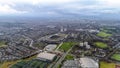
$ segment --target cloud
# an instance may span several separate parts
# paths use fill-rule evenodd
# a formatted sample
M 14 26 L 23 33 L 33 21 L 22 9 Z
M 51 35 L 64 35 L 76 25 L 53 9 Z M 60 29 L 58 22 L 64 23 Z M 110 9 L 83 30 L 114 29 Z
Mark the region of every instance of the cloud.
M 120 0 L 100 0 L 100 2 L 104 3 L 104 5 L 111 7 L 117 8 L 120 7 Z
M 92 15 L 98 15 L 102 13 L 111 13 L 109 14 L 119 13 L 120 11 L 120 1 L 118 0 L 0 0 L 0 14 L 9 14 L 7 13 L 16 14 L 18 13 L 23 14 L 32 14 L 41 15 L 45 14 L 52 15 L 52 14 L 54 15 L 59 14 L 57 15 L 63 14 L 61 15 L 70 14 L 68 15 L 73 14 L 83 14 L 87 15 L 85 14 Z
M 12 8 L 8 5 L 0 5 L 0 13 L 5 14 L 13 14 L 18 13 L 16 14 L 21 13 L 27 13 L 27 11 L 18 11 Z
M 74 2 L 74 0 L 32 0 L 30 1 L 34 4 L 56 4 L 67 3 Z

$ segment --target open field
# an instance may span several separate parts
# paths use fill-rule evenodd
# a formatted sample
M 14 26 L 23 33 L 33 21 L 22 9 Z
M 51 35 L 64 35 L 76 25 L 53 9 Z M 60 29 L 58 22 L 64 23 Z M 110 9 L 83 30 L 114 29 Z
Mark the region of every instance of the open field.
M 120 61 L 120 54 L 113 54 L 111 58 L 112 59 L 118 61 Z
M 28 61 L 36 57 L 36 55 L 33 56 L 29 58 L 19 60 L 13 61 L 6 62 L 8 61 L 6 61 L 0 64 L 0 68 L 8 68 L 17 63 L 17 62 L 24 61 L 22 60 L 27 61 Z
M 6 42 L 0 41 L 0 47 L 5 47 L 6 46 L 5 43 Z
M 109 34 L 104 32 L 100 32 L 96 35 L 102 37 L 106 38 L 104 37 L 109 37 L 113 35 L 111 34 Z
M 115 63 L 109 63 L 102 61 L 100 63 L 100 68 L 115 68 Z
M 99 42 L 95 42 L 94 45 L 100 48 L 107 48 L 109 46 L 105 43 Z
M 74 42 L 66 42 L 64 43 L 63 43 L 59 49 L 60 50 L 62 50 L 66 52 L 67 51 L 73 46 L 77 44 Z
M 8 68 L 12 65 L 16 64 L 18 62 L 22 60 L 18 60 L 16 61 L 12 61 L 6 62 L 8 61 L 3 62 L 3 64 L 1 64 L 0 68 Z

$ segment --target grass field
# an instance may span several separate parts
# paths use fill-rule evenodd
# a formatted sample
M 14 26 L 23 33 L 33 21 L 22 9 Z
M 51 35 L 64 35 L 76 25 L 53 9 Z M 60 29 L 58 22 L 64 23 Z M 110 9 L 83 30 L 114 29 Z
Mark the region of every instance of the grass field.
M 104 37 L 109 37 L 113 35 L 111 34 L 109 34 L 101 31 L 101 32 L 98 33 L 97 36 L 103 37 L 106 38 Z
M 6 42 L 0 41 L 0 47 L 5 47 L 6 46 L 5 43 Z
M 60 47 L 59 50 L 67 51 L 73 46 L 77 44 L 74 42 L 67 42 L 63 43 Z
M 57 68 L 61 68 L 62 65 L 60 63 Z
M 0 67 L 1 68 L 9 68 L 10 66 L 15 64 L 21 60 L 19 60 L 15 61 L 7 62 L 7 61 L 3 63 Z
M 93 44 L 100 48 L 107 48 L 109 46 L 105 43 L 101 42 L 95 42 L 95 44 Z
M 6 62 L 8 61 L 6 61 L 0 64 L 0 68 L 10 68 L 10 66 L 11 66 L 17 63 L 17 62 L 24 61 L 22 60 L 27 61 L 28 61 L 36 57 L 38 55 L 35 55 L 29 58 L 19 60 L 13 61 Z
M 100 68 L 115 68 L 115 63 L 109 63 L 102 61 L 100 63 Z
M 115 60 L 117 61 L 120 61 L 120 54 L 112 54 L 114 55 L 110 58 Z
M 65 60 L 73 60 L 74 58 L 75 57 L 69 54 L 65 57 Z

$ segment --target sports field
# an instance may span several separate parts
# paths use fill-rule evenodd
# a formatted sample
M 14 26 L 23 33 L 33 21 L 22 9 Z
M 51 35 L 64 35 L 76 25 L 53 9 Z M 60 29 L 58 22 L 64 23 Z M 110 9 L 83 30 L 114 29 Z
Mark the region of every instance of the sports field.
M 113 54 L 111 57 L 111 59 L 118 61 L 120 61 L 120 54 Z
M 106 38 L 104 37 L 109 37 L 113 35 L 111 34 L 109 34 L 101 31 L 101 32 L 98 33 L 97 36 L 103 37 Z
M 100 61 L 100 68 L 115 68 L 115 63 L 109 63 L 104 61 Z
M 105 43 L 101 42 L 96 42 L 93 44 L 97 47 L 102 48 L 107 48 L 109 46 Z

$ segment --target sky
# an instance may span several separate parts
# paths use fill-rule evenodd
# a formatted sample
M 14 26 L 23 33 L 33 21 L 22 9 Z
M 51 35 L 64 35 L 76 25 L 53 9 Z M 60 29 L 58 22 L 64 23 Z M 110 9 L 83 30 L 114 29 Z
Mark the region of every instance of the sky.
M 37 15 L 41 16 L 48 15 L 89 15 L 87 16 L 91 15 L 95 15 L 98 16 L 96 15 L 107 14 L 116 14 L 116 15 L 120 13 L 120 0 L 0 0 L 0 15 L 27 15 L 35 16 Z

